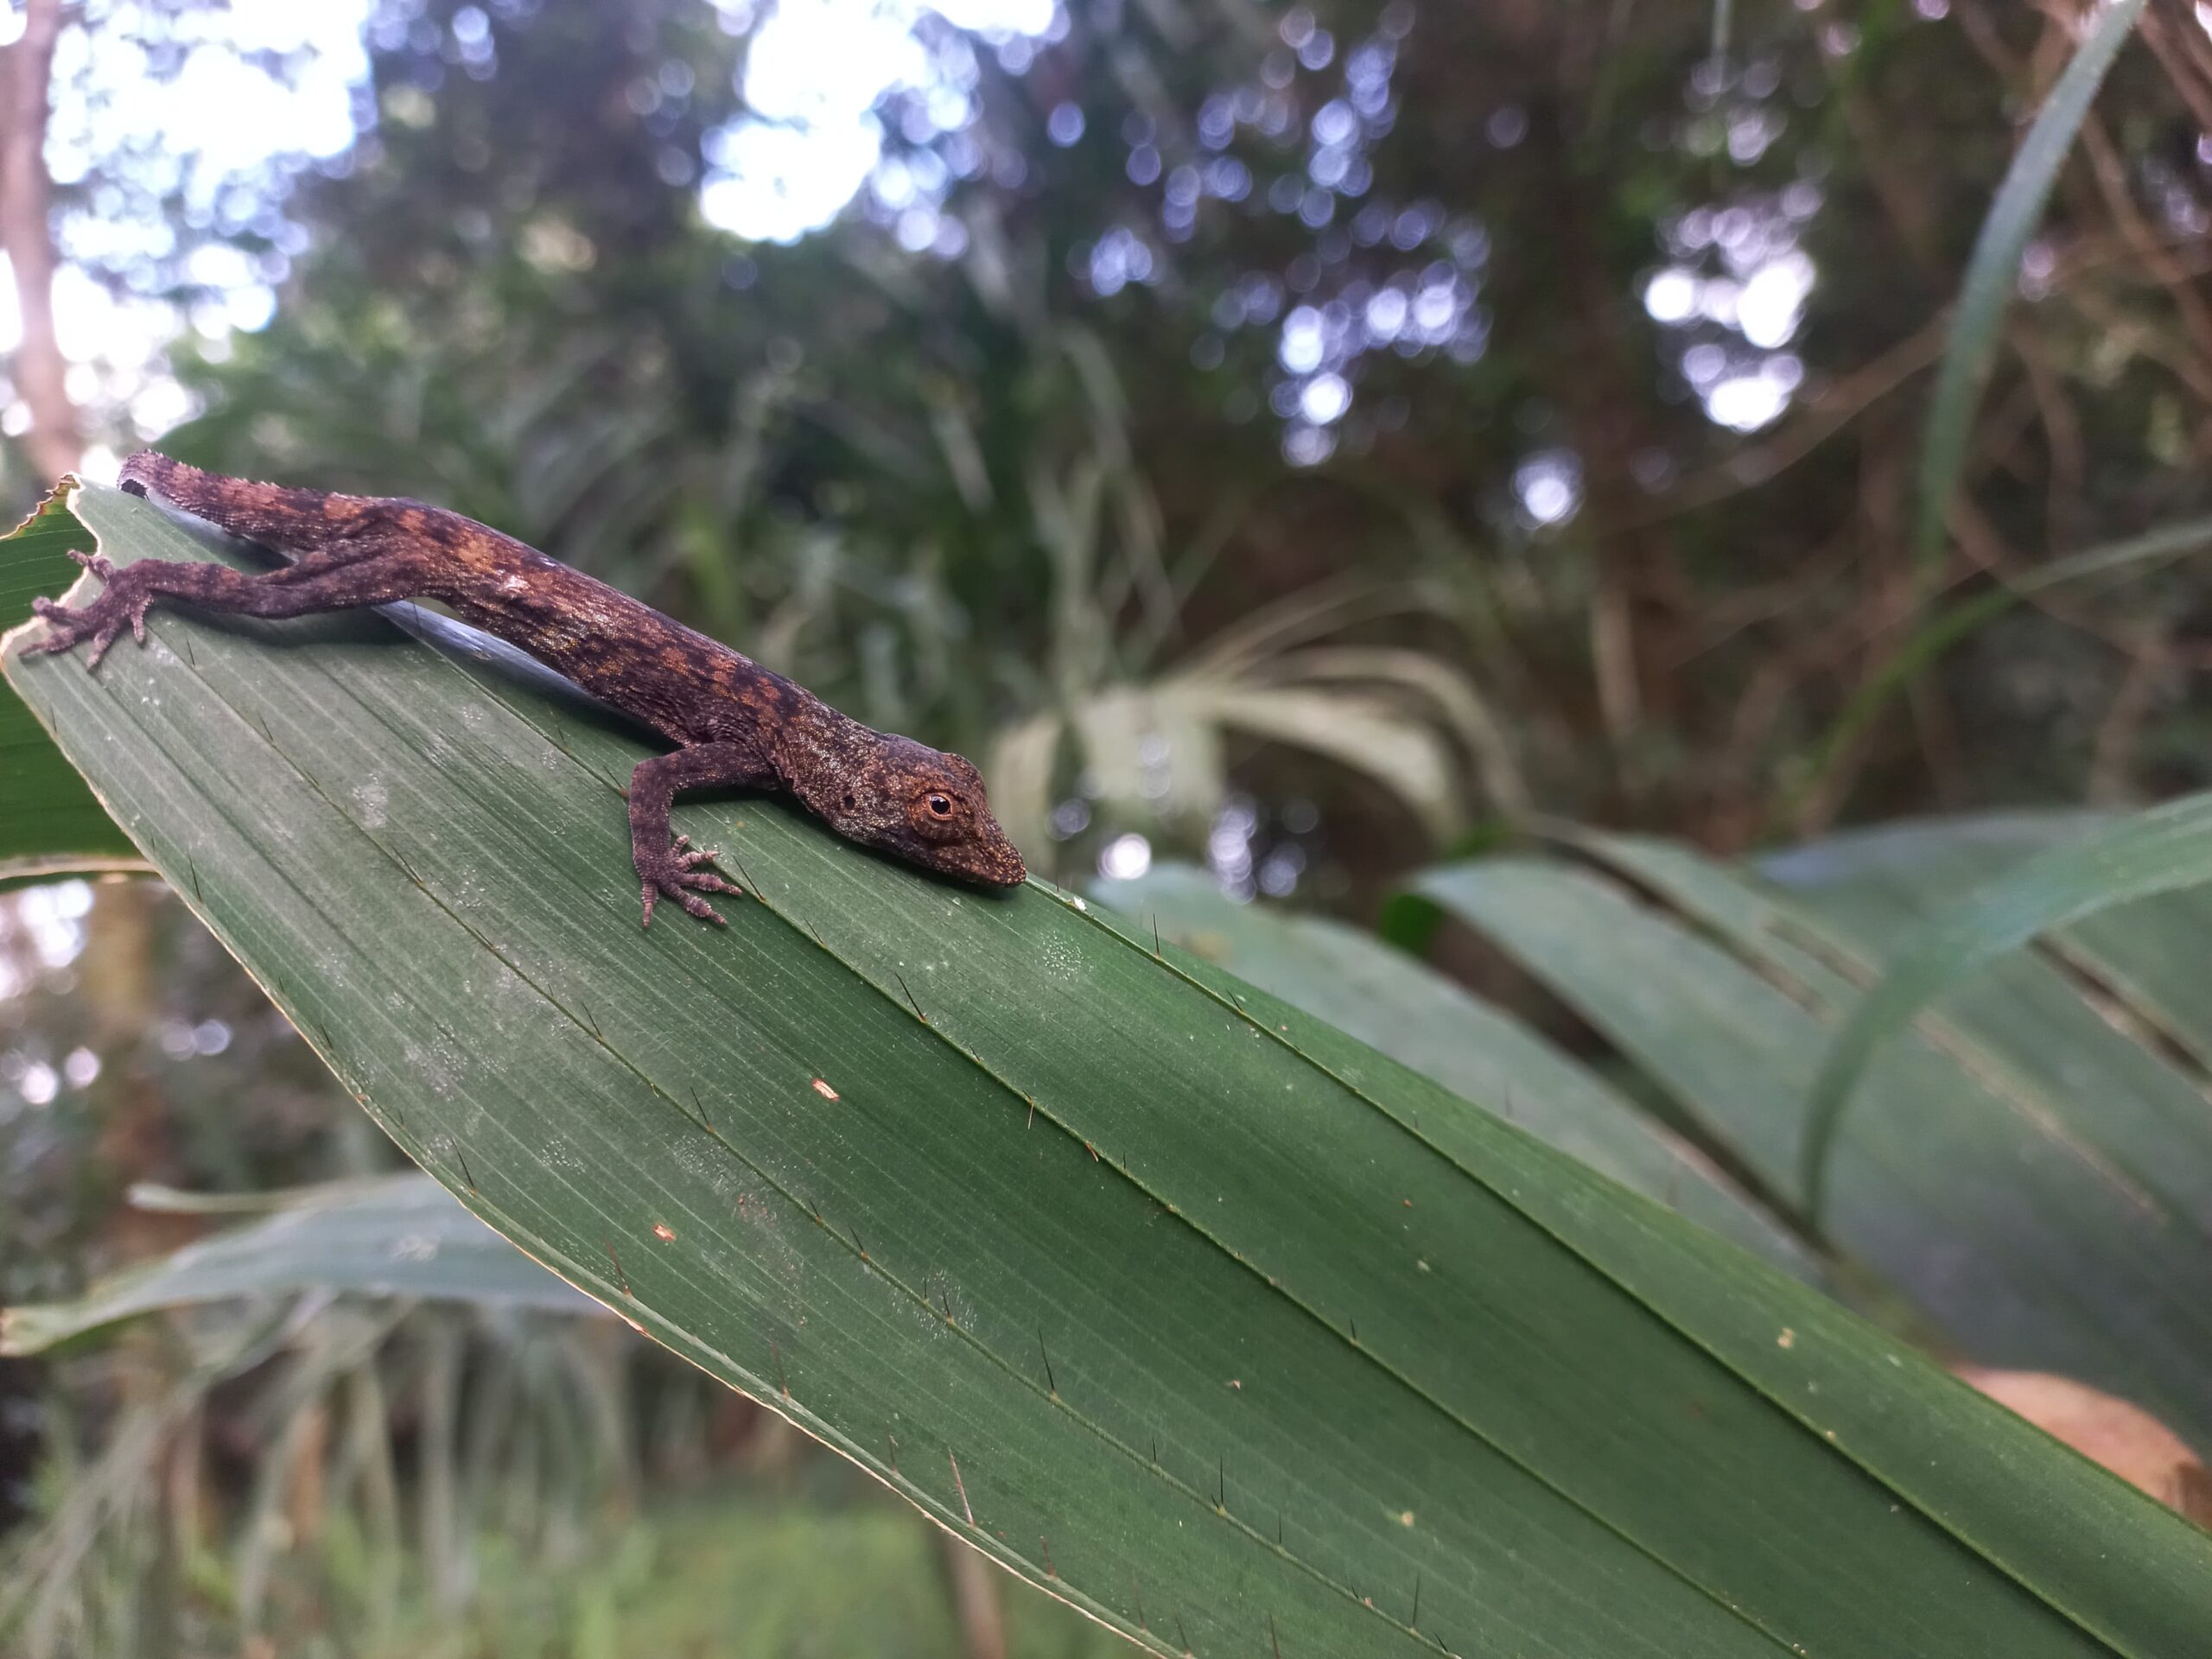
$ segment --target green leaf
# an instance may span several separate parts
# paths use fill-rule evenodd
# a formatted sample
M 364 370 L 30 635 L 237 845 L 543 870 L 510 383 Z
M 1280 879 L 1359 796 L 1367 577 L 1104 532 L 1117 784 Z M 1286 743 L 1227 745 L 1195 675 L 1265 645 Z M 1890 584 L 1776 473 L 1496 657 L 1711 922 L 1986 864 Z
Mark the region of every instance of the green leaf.
M 2116 55 L 2138 21 L 2145 0 L 2113 0 L 2099 13 L 2032 124 L 1997 193 L 1974 245 L 1941 364 L 1923 440 L 1915 543 L 1923 570 L 1931 568 L 1942 544 L 1945 514 L 1961 475 L 1975 409 L 1994 359 L 2003 315 L 2015 291 L 2022 257 L 2081 124 Z
M 2212 1131 L 2192 1081 L 2115 1031 L 2062 976 L 2029 963 L 1985 998 L 1947 1001 L 1923 1029 L 1881 1054 L 1860 1110 L 1837 1144 L 1823 1231 L 1836 1250 L 1897 1294 L 1942 1349 L 1991 1365 L 2059 1371 L 2137 1402 L 2200 1443 L 2212 1444 L 2212 1323 L 2195 1287 L 2212 1278 Z M 1589 835 L 1579 845 L 1635 886 L 1548 861 L 1499 859 L 1430 871 L 1420 889 L 1522 962 L 1665 1090 L 1678 1108 L 1783 1201 L 1799 1204 L 1805 1098 L 1827 1042 L 1914 918 L 1918 893 L 1888 893 L 1865 881 L 1821 887 L 1804 874 L 1834 861 L 1817 849 L 1794 855 L 1801 880 L 1784 891 L 1664 842 Z
M 7 672 L 147 850 L 386 1130 L 469 1207 L 566 1279 L 830 1445 L 967 1541 L 1151 1650 L 1164 1653 L 1643 1655 L 1996 1656 L 2183 1652 L 2212 1617 L 2212 1541 L 1797 1283 L 1318 1022 L 1040 884 L 996 896 L 954 887 L 856 851 L 776 800 L 696 802 L 677 815 L 693 838 L 724 847 L 756 900 L 734 905 L 728 930 L 661 924 L 640 935 L 619 789 L 643 748 L 605 716 L 552 696 L 481 637 L 418 615 L 408 626 L 450 648 L 427 652 L 371 616 L 260 626 L 157 613 L 146 651 L 119 647 L 93 676 L 76 659 L 11 658 Z M 86 489 L 75 505 L 115 557 L 200 556 L 213 548 L 140 501 Z
M 551 1312 L 597 1313 L 599 1306 L 534 1263 L 426 1177 L 410 1175 L 333 1185 L 285 1195 L 264 1217 L 184 1246 L 162 1257 L 117 1274 L 67 1302 L 0 1310 L 0 1353 L 33 1354 L 92 1330 L 156 1310 L 251 1296 L 286 1294 L 316 1289 L 537 1308 Z
M 1900 944 L 1883 976 L 1829 1045 L 1810 1092 L 1801 1175 L 1801 1190 L 1817 1203 L 1840 1117 L 1878 1046 L 1905 1027 L 1936 995 L 2039 934 L 2121 904 L 2212 881 L 2212 794 L 2200 794 L 2167 804 L 2045 852 L 1986 883 Z M 2201 1096 L 2188 1103 L 2191 1115 L 2201 1109 Z
M 63 874 L 146 868 L 76 770 L 68 765 L 13 690 L 0 685 L 0 884 Z M 32 598 L 58 594 L 79 571 L 68 552 L 91 549 L 91 537 L 69 513 L 59 491 L 0 543 L 0 632 L 12 628 L 29 619 Z
M 2169 1042 L 2202 1072 L 2212 1067 L 2212 982 L 2203 972 L 2203 941 L 2212 935 L 2212 889 L 2198 888 L 2128 902 L 2077 919 L 2052 934 L 2046 944 L 2050 953 L 2101 988 L 2150 1042 Z
M 1929 1415 L 1900 1418 L 1876 1402 L 1911 1358 L 1896 1347 L 1853 1342 L 1843 1333 L 1866 1328 L 1825 1300 L 1808 1295 L 1795 1311 L 1797 1322 L 1778 1329 L 1742 1318 L 1742 1302 L 1766 1270 L 1711 1236 L 1645 1225 L 1635 1207 L 1592 1209 L 1569 1198 L 1564 1213 L 1548 1208 L 1554 1183 L 1522 1188 L 1535 1215 L 1554 1215 L 1614 1280 L 1684 1331 L 1720 1335 L 1715 1355 L 1777 1401 L 1821 1399 L 1824 1436 L 1876 1451 L 1866 1466 L 1951 1521 L 1961 1536 L 1974 1535 L 1999 1559 L 2038 1565 L 2025 1576 L 2063 1599 L 2063 1581 L 2101 1602 L 2108 1592 L 2075 1579 L 2081 1560 L 2063 1535 L 2037 1525 L 2014 1529 L 1992 1507 L 1985 1470 L 1955 1457 L 1962 1416 L 1927 1401 Z M 1431 1128 L 1448 1151 L 1466 1146 L 1470 1113 L 1435 1085 L 1317 1021 L 1298 1028 L 1302 1049 L 1341 1077 L 1361 1076 L 1370 1097 L 1389 1102 L 1402 1121 Z M 1208 965 L 1193 963 L 1188 971 L 1266 1022 L 1287 1021 L 1294 1011 Z M 2123 1610 L 2108 1604 L 2107 1628 L 2149 1633 Z M 1808 1370 L 1800 1357 L 1817 1350 L 1821 1359 Z M 2133 1651 L 2132 1637 L 2115 1644 Z M 1999 1459 L 2014 1468 L 2012 1452 Z
M 1467 1102 L 1484 1105 L 1587 1166 L 1665 1205 L 1802 1277 L 1817 1279 L 1818 1268 L 1794 1235 L 1738 1189 L 1713 1165 L 1597 1076 L 1538 1034 L 1399 950 L 1339 924 L 1230 900 L 1204 871 L 1161 864 L 1140 880 L 1098 882 L 1092 894 L 1172 941 L 1421 1073 Z

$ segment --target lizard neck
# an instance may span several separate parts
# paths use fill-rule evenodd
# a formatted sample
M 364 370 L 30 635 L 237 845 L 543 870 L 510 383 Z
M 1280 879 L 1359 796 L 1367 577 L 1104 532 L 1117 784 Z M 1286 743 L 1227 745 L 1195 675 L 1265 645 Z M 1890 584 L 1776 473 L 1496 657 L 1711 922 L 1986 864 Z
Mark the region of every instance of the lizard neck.
M 855 779 L 869 775 L 884 741 L 880 734 L 806 693 L 778 725 L 772 743 L 772 761 L 785 786 L 813 812 L 836 824 L 842 824 L 852 809 L 848 798 Z

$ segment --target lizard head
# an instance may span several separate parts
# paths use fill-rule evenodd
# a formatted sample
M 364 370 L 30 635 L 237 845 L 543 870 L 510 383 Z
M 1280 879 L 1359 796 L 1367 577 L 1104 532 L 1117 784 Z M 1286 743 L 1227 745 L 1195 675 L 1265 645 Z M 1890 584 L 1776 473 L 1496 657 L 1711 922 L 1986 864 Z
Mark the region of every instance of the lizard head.
M 990 811 L 981 776 L 970 761 L 899 736 L 880 738 L 865 763 L 847 772 L 833 790 L 807 791 L 808 804 L 846 837 L 880 849 L 928 869 L 993 886 L 1015 886 L 1027 879 L 1023 859 Z

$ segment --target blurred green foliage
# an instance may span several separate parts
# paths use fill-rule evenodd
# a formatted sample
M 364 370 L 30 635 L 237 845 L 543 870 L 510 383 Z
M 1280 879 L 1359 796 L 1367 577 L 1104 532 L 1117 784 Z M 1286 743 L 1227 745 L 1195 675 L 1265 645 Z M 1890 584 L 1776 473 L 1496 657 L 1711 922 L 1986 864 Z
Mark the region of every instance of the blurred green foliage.
M 617 1659 L 618 1656 L 734 1654 L 828 1659 L 856 1655 L 899 1655 L 918 1659 L 964 1659 L 969 1653 L 931 1533 L 889 1502 L 848 1492 L 842 1502 L 818 1497 L 678 1507 L 624 1530 L 574 1572 L 552 1580 L 490 1543 L 480 1605 L 464 1629 L 429 1618 L 365 1651 L 365 1659 L 433 1656 L 439 1659 Z M 1007 1651 L 1023 1659 L 1086 1659 L 1128 1651 L 1116 1637 L 1024 1586 L 1010 1590 L 1003 1631 Z
M 315 234 L 271 326 L 187 371 L 208 411 L 166 442 L 207 464 L 448 501 L 610 576 L 804 677 L 863 717 L 979 751 L 1012 721 L 1166 672 L 1229 621 L 1320 582 L 1424 582 L 1423 604 L 1339 637 L 1422 652 L 1480 691 L 1545 809 L 1676 830 L 1723 848 L 1853 813 L 2179 786 L 2202 777 L 2193 677 L 2203 579 L 2184 569 L 2092 603 L 2054 597 L 1988 628 L 1891 718 L 1806 775 L 1809 749 L 1908 626 L 1916 408 L 1968 248 L 2016 134 L 2069 43 L 2046 16 L 1976 1 L 1738 7 L 1719 60 L 1704 3 L 1440 7 L 1086 6 L 1058 42 L 1011 53 L 925 21 L 973 105 L 972 125 L 904 141 L 905 93 L 884 110 L 897 168 L 830 230 L 790 246 L 745 245 L 702 219 L 696 183 L 733 116 L 747 12 L 661 0 L 590 8 L 493 7 L 493 73 L 458 73 L 451 3 L 436 0 L 375 56 L 377 127 L 344 177 L 303 185 L 289 210 Z M 2181 245 L 2204 219 L 2191 116 L 2207 68 L 2158 7 L 2112 85 L 2046 223 L 1988 399 L 1941 585 L 1973 584 L 2202 506 L 2201 404 L 2212 363 Z M 1274 765 L 1242 738 L 1222 761 L 1264 796 L 1321 793 L 1355 878 L 1419 851 L 1418 812 L 1328 766 Z M 1161 828 L 1123 800 L 1075 849 L 1077 867 L 1107 828 Z M 1515 806 L 1471 764 L 1457 784 L 1469 808 Z M 936 249 L 909 253 L 899 238 L 917 210 L 941 230 Z M 1082 110 L 1072 147 L 1046 136 L 1049 114 Z M 1216 799 L 1159 781 L 1154 803 Z M 1164 826 L 1196 846 L 1203 817 Z

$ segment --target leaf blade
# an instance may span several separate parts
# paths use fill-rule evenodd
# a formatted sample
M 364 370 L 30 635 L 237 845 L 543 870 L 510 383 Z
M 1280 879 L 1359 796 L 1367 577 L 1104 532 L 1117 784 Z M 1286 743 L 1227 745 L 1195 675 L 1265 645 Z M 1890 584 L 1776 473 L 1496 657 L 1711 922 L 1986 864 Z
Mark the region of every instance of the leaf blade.
M 423 652 L 372 620 L 217 626 L 162 613 L 147 652 L 118 652 L 94 678 L 73 662 L 10 659 L 7 670 L 125 810 L 124 819 L 380 1122 L 462 1201 L 574 1284 L 817 1435 L 999 1560 L 1156 1651 L 1248 1648 L 1273 1629 L 1289 1651 L 1414 1653 L 1446 1631 L 1463 1651 L 1769 1654 L 1777 1636 L 1817 1633 L 1831 1654 L 2093 1652 L 2086 1624 L 1876 1477 L 1732 1359 L 1591 1262 L 1592 1230 L 1630 1215 L 1643 1253 L 1686 1229 L 1464 1108 L 1451 1156 L 1408 1120 L 1416 1105 L 1347 1086 L 1316 1051 L 1346 1040 L 1317 1027 L 1295 1043 L 1077 901 L 1036 886 L 994 900 L 869 859 L 772 802 L 696 803 L 678 813 L 696 840 L 728 837 L 749 892 L 727 931 L 636 927 L 618 786 L 640 749 L 627 734 L 510 677 L 479 636 L 418 620 L 457 655 Z M 2154 1510 L 2115 1508 L 2094 1484 L 2075 1505 L 2120 1526 L 2156 1575 L 2131 1586 L 2141 1624 L 2197 1612 Z M 88 491 L 79 503 L 118 556 L 222 553 L 127 499 Z M 1700 1317 L 1747 1322 L 1731 1341 L 1771 1344 L 1770 1319 L 1812 1302 L 1801 1287 L 1752 1267 Z M 1879 1408 L 1950 1400 L 1916 1370 L 1871 1390 Z M 2013 1445 L 1994 1410 L 1944 1420 L 1967 1444 Z M 2027 1453 L 2029 1478 L 2071 1490 L 2072 1465 Z
M 1092 894 L 1121 912 L 1139 930 L 1154 924 L 1173 943 L 1412 1069 L 1465 1101 L 1503 1117 L 1599 1173 L 1655 1199 L 1800 1277 L 1816 1282 L 1821 1272 L 1796 1237 L 1685 1142 L 1662 1128 L 1603 1080 L 1535 1033 L 1423 966 L 1413 957 L 1332 922 L 1231 901 L 1202 871 L 1157 864 L 1144 879 L 1096 883 Z M 1356 1085 L 1364 1074 L 1354 1065 L 1344 1075 Z

